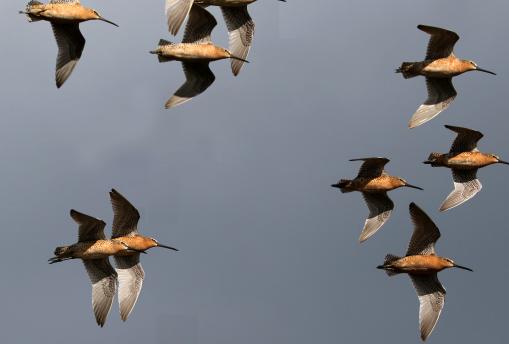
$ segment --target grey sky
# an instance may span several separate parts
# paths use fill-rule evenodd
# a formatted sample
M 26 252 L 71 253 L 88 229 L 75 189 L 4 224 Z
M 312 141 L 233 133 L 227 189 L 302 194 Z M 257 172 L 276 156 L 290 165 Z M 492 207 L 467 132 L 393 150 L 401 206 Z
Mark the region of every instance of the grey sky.
M 449 270 L 439 275 L 448 292 L 442 315 L 429 343 L 503 343 L 506 338 L 508 271 L 505 254 L 509 234 L 505 224 L 507 166 L 491 166 L 478 173 L 485 188 L 468 203 L 442 215 L 437 208 L 453 186 L 449 171 L 421 164 L 430 151 L 447 151 L 453 136 L 442 124 L 471 127 L 485 133 L 479 149 L 508 158 L 506 93 L 509 86 L 507 1 L 323 1 L 258 1 L 249 7 L 258 28 L 249 61 L 236 79 L 231 73 L 228 60 L 211 64 L 217 79 L 207 92 L 184 105 L 169 111 L 163 109 L 164 102 L 185 80 L 179 63 L 160 64 L 149 52 L 161 38 L 180 41 L 166 31 L 162 1 L 82 1 L 121 26 L 117 28 L 100 21 L 80 25 L 87 42 L 81 62 L 60 91 L 54 85 L 54 68 L 57 48 L 48 22 L 29 23 L 16 12 L 26 6 L 23 1 L 1 1 L 0 159 L 2 163 L 0 189 L 0 224 L 3 231 L 0 325 L 3 343 L 87 343 L 96 342 L 206 344 L 418 343 L 418 300 L 407 276 L 389 277 L 375 269 L 386 253 L 403 254 L 412 231 L 407 205 L 413 200 L 429 213 L 443 233 L 436 251 L 474 269 L 475 273 Z M 112 214 L 107 193 L 114 186 L 141 210 L 140 231 L 181 249 L 178 253 L 155 249 L 141 259 L 147 276 L 139 301 L 126 324 L 120 321 L 116 302 L 104 328 L 97 327 L 93 318 L 88 277 L 80 261 L 47 265 L 55 246 L 76 241 L 77 227 L 68 215 L 70 207 L 105 220 L 110 227 Z M 410 116 L 427 95 L 423 78 L 404 80 L 393 71 L 402 61 L 423 59 L 428 36 L 415 28 L 420 23 L 450 28 L 461 35 L 456 53 L 498 73 L 498 77 L 472 72 L 454 79 L 459 95 L 449 109 L 429 123 L 410 131 L 406 127 Z M 351 158 L 382 155 L 391 158 L 387 170 L 426 190 L 401 189 L 392 193 L 396 208 L 389 222 L 363 246 L 356 242 L 368 210 L 358 193 L 342 194 L 328 186 L 341 177 L 354 177 L 360 164 L 347 162 Z M 212 38 L 217 43 L 227 47 L 226 28 L 217 8 L 210 9 L 220 22 Z

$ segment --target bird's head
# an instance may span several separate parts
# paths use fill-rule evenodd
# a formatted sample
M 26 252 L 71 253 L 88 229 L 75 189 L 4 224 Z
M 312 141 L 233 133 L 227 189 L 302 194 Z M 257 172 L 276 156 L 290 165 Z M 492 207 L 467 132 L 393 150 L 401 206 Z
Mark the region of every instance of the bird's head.
M 468 60 L 463 60 L 464 63 L 467 68 L 467 70 L 472 71 L 474 70 L 483 72 L 488 73 L 494 75 L 496 75 L 496 73 L 490 71 L 479 67 L 474 61 Z

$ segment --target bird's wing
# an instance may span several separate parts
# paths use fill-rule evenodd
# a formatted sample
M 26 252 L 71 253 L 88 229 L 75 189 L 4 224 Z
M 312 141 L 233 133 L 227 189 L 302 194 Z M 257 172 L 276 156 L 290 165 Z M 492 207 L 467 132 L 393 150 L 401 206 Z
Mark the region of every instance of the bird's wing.
M 144 276 L 144 271 L 139 260 L 139 252 L 130 256 L 123 256 L 115 257 L 116 269 L 118 276 L 119 287 L 118 298 L 121 320 L 126 321 L 136 303 L 142 287 Z
M 61 24 L 51 23 L 58 48 L 58 53 L 56 65 L 56 84 L 59 89 L 68 78 L 74 69 L 82 54 L 85 44 L 85 39 L 79 29 L 79 24 Z
M 193 5 L 190 11 L 189 18 L 187 23 L 182 43 L 204 43 L 211 42 L 211 33 L 214 28 L 217 24 L 217 22 L 213 16 L 205 9 L 198 5 Z
M 484 136 L 481 132 L 473 130 L 466 128 L 448 125 L 445 125 L 445 127 L 457 133 L 458 134 L 456 138 L 453 143 L 449 152 L 452 153 L 457 153 L 473 151 L 477 151 L 477 142 Z
M 454 190 L 449 194 L 440 207 L 440 211 L 445 211 L 460 205 L 470 199 L 478 193 L 482 188 L 482 184 L 477 178 L 477 169 L 467 170 L 462 170 L 452 169 L 453 178 L 454 184 Z
M 417 293 L 420 305 L 419 312 L 419 321 L 421 338 L 424 342 L 433 330 L 438 320 L 444 305 L 446 291 L 438 279 L 436 273 L 428 275 L 417 275 L 409 274 Z
M 229 51 L 235 56 L 242 59 L 246 59 L 252 44 L 255 27 L 255 25 L 249 14 L 246 6 L 230 7 L 221 7 L 222 12 L 226 23 L 229 34 Z M 242 67 L 244 62 L 236 59 L 231 59 L 231 65 L 232 71 L 234 75 L 238 75 Z
M 109 194 L 114 214 L 112 229 L 112 238 L 114 238 L 131 235 L 130 236 L 137 234 L 137 226 L 140 216 L 138 210 L 123 196 L 119 192 L 114 189 L 112 189 Z
M 432 119 L 449 106 L 455 98 L 457 94 L 452 83 L 452 78 L 431 78 L 427 77 L 426 82 L 428 94 L 428 97 L 425 102 L 421 105 L 419 107 L 413 115 L 409 123 L 409 127 L 412 128 L 416 127 Z
M 428 215 L 414 203 L 411 203 L 409 207 L 411 219 L 414 225 L 414 229 L 406 254 L 407 256 L 414 255 L 430 255 L 435 254 L 435 250 L 434 246 L 436 242 L 440 237 L 440 231 Z
M 418 25 L 418 29 L 419 29 L 431 35 L 428 45 L 425 59 L 430 60 L 447 57 L 451 55 L 453 51 L 455 43 L 459 40 L 459 36 L 454 32 L 440 28 L 423 25 Z
M 359 241 L 362 242 L 366 240 L 376 233 L 381 226 L 388 220 L 394 207 L 394 204 L 390 198 L 388 197 L 386 192 L 378 193 L 371 193 L 363 192 L 362 194 L 365 201 L 369 209 L 369 217 L 366 219 L 364 227 L 359 238 Z
M 78 241 L 81 242 L 100 240 L 106 239 L 104 232 L 104 230 L 106 223 L 101 220 L 79 212 L 73 209 L 70 211 L 70 215 L 75 222 L 79 225 Z
M 350 161 L 364 161 L 360 168 L 357 177 L 368 178 L 375 178 L 381 176 L 384 172 L 384 167 L 390 160 L 386 158 L 382 157 L 374 157 L 370 158 L 366 158 L 350 159 Z
M 92 284 L 92 303 L 95 316 L 98 325 L 103 327 L 112 305 L 113 298 L 117 288 L 117 274 L 109 262 L 108 258 L 103 259 L 83 260 L 83 262 Z
M 168 26 L 169 32 L 173 35 L 177 34 L 182 24 L 189 12 L 195 0 L 165 0 L 165 12 L 167 19 Z
M 166 103 L 164 107 L 168 109 L 184 103 L 205 91 L 214 81 L 215 77 L 209 67 L 208 63 L 201 63 L 183 62 L 182 65 L 186 77 L 186 81 L 174 94 Z

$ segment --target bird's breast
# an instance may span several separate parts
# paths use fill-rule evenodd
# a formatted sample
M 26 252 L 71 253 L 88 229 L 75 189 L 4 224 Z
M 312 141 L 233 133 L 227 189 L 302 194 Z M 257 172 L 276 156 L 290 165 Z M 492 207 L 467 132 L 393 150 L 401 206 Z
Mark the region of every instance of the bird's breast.
M 447 161 L 447 166 L 451 168 L 460 169 L 468 169 L 479 168 L 495 163 L 496 161 L 492 156 L 479 152 L 464 152 L 457 154 L 449 154 Z
M 407 256 L 400 259 L 393 263 L 392 267 L 399 272 L 417 274 L 427 274 L 440 271 L 449 266 L 445 259 L 435 255 L 414 255 L 412 256 Z
M 364 179 L 364 178 L 356 180 L 354 182 L 359 190 L 359 191 L 374 192 L 378 192 L 389 191 L 394 189 L 398 187 L 395 182 L 394 177 L 388 176 L 381 176 L 376 178 L 370 179 Z
M 444 58 L 424 61 L 422 64 L 421 74 L 428 77 L 439 78 L 448 78 L 456 76 L 466 71 L 464 68 L 463 64 L 460 60 L 453 56 L 448 56 L 450 57 Z
M 180 61 L 211 61 L 225 58 L 229 57 L 224 53 L 224 50 L 218 47 L 213 44 L 207 43 L 202 44 L 186 43 L 177 44 L 169 45 L 161 47 L 161 51 L 160 52 L 162 56 L 174 59 Z

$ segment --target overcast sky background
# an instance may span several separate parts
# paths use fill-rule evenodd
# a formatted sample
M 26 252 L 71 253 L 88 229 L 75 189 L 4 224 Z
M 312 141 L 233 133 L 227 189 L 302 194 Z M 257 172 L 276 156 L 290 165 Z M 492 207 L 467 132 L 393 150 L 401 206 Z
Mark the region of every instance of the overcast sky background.
M 60 91 L 53 82 L 57 48 L 48 22 L 29 23 L 17 11 L 25 7 L 24 1 L 1 1 L 0 6 L 1 54 L 0 77 L 0 225 L 2 229 L 0 330 L 3 343 L 152 343 L 201 344 L 418 343 L 418 300 L 409 278 L 403 275 L 391 278 L 375 268 L 387 253 L 404 254 L 412 229 L 407 206 L 413 200 L 429 213 L 443 233 L 436 251 L 476 271 L 448 270 L 438 275 L 448 292 L 442 317 L 428 341 L 434 343 L 501 343 L 507 340 L 508 277 L 507 250 L 507 165 L 490 166 L 478 173 L 484 188 L 473 200 L 446 213 L 438 213 L 439 205 L 452 188 L 450 171 L 421 164 L 431 151 L 447 151 L 454 136 L 443 124 L 466 126 L 485 133 L 479 149 L 509 158 L 506 96 L 509 86 L 507 1 L 366 1 L 259 1 L 249 6 L 257 26 L 250 62 L 235 79 L 226 60 L 211 64 L 217 80 L 204 94 L 173 110 L 163 110 L 164 101 L 185 81 L 179 62 L 160 64 L 150 53 L 160 38 L 181 41 L 166 32 L 163 1 L 82 1 L 121 26 L 117 28 L 99 21 L 80 25 L 87 42 L 80 64 Z M 109 236 L 112 214 L 107 191 L 114 186 L 141 211 L 140 232 L 180 249 L 178 253 L 155 248 L 141 258 L 147 276 L 137 305 L 126 324 L 120 321 L 116 301 L 103 329 L 95 324 L 90 301 L 92 291 L 81 261 L 46 264 L 56 246 L 76 242 L 77 226 L 67 214 L 72 208 L 106 220 Z M 415 28 L 421 23 L 454 29 L 461 37 L 455 53 L 499 74 L 495 76 L 472 72 L 454 79 L 459 95 L 449 109 L 432 121 L 413 130 L 406 129 L 409 117 L 427 96 L 423 77 L 405 80 L 393 71 L 403 61 L 422 60 L 429 37 Z M 426 190 L 402 189 L 390 193 L 396 207 L 389 222 L 373 237 L 361 246 L 357 240 L 368 211 L 359 193 L 342 194 L 329 186 L 341 177 L 355 177 L 360 164 L 347 159 L 371 156 L 389 156 L 388 171 Z M 211 8 L 219 24 L 212 37 L 217 44 L 227 47 L 227 32 L 218 8 Z

